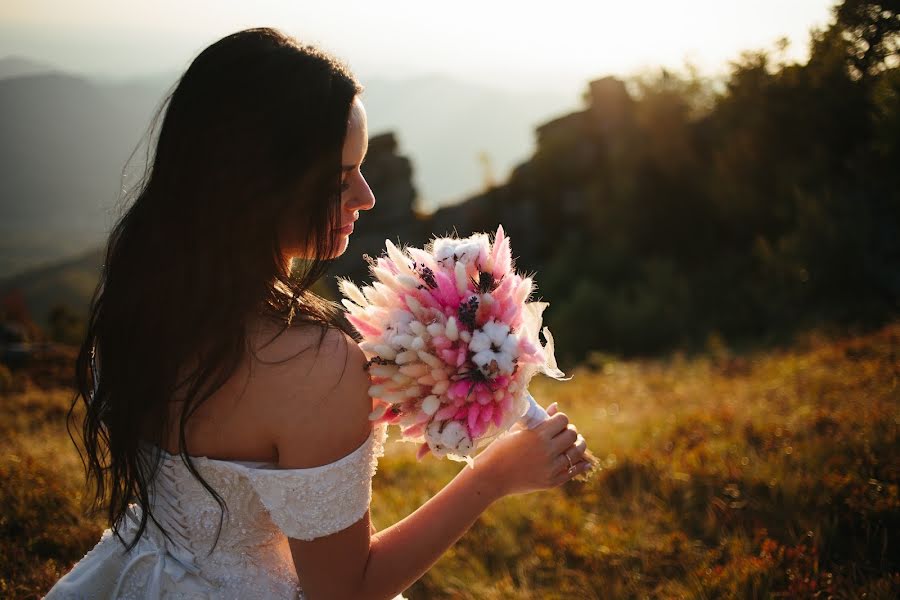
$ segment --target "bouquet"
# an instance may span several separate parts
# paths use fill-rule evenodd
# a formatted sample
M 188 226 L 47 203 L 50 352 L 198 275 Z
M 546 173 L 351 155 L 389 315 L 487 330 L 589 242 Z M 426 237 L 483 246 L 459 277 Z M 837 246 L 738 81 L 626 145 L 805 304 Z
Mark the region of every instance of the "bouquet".
M 401 426 L 401 440 L 418 443 L 417 460 L 430 453 L 473 465 L 472 453 L 520 422 L 531 428 L 549 417 L 526 390 L 530 379 L 539 372 L 559 380 L 569 379 L 557 366 L 552 335 L 547 327 L 542 327 L 542 314 L 549 303 L 529 301 L 534 288 L 533 279 L 515 272 L 508 238 L 500 225 L 491 243 L 487 234 L 477 233 L 467 238 L 445 237 L 432 239 L 424 249 L 409 247 L 401 249 L 386 239 L 386 250 L 377 260 L 366 256 L 374 283 L 360 288 L 348 279 L 338 278 L 348 319 L 364 339 L 359 345 L 369 359 L 366 365 L 373 383 L 368 393 L 377 403 L 369 419 Z M 598 464 L 588 451 L 584 457 Z M 539 331 L 543 334 L 547 344 L 540 343 Z

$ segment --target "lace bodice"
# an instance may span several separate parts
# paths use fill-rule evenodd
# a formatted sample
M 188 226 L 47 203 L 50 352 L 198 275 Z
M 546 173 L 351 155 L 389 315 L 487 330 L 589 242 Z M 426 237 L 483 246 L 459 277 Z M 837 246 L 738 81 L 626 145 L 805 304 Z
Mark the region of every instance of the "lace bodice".
M 128 553 L 109 529 L 105 531 L 99 543 L 48 594 L 47 599 L 108 597 L 121 598 L 305 598 L 298 582 L 287 538 L 310 540 L 342 530 L 362 518 L 371 501 L 371 482 L 384 451 L 387 424 L 376 424 L 367 440 L 351 453 L 327 465 L 303 469 L 280 469 L 270 463 L 227 461 L 195 456 L 192 462 L 203 477 L 224 499 L 226 507 L 219 532 L 221 509 L 210 494 L 190 472 L 180 457 L 161 451 L 162 460 L 151 490 L 152 513 L 170 537 L 166 538 L 152 521 L 136 546 Z M 130 541 L 140 519 L 141 507 L 133 504 L 122 529 L 123 538 Z

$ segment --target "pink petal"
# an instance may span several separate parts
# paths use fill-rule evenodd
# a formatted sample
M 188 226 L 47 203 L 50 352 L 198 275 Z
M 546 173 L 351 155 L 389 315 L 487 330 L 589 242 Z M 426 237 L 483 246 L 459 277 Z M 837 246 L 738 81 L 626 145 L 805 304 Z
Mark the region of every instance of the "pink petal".
M 364 336 L 375 337 L 379 337 L 382 333 L 380 329 L 353 315 L 347 314 L 348 321 Z
M 436 412 L 434 416 L 434 420 L 439 421 L 445 420 L 453 417 L 457 411 L 457 407 L 453 405 L 449 405 L 441 408 Z
M 478 421 L 480 412 L 478 404 L 470 405 L 468 412 L 468 425 L 470 429 L 474 428 Z
M 402 431 L 403 435 L 409 437 L 415 437 L 419 436 L 423 434 L 426 428 L 426 423 L 421 423 L 416 425 L 413 425 Z
M 416 456 L 417 461 L 421 461 L 424 456 L 430 452 L 430 448 L 427 442 L 421 445 L 418 449 Z

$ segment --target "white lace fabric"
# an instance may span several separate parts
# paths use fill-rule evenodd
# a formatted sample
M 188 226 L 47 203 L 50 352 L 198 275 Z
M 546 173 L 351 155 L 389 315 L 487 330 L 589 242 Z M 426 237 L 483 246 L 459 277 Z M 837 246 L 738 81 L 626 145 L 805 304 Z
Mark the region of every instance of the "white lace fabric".
M 180 456 L 165 453 L 153 484 L 151 496 L 152 512 L 169 537 L 150 521 L 138 544 L 129 553 L 110 529 L 105 530 L 98 544 L 47 592 L 47 600 L 83 598 L 165 598 L 175 600 L 214 599 L 221 600 L 287 598 L 306 600 L 295 571 L 287 537 L 310 540 L 342 530 L 362 518 L 371 501 L 372 479 L 384 450 L 387 424 L 376 424 L 367 440 L 351 453 L 329 464 L 305 469 L 281 469 L 269 463 L 228 461 L 192 456 L 194 466 L 227 503 L 224 515 L 211 495 L 190 472 Z M 141 506 L 132 505 L 120 531 L 127 542 L 131 540 L 140 518 Z M 221 515 L 221 531 L 216 542 Z M 394 600 L 406 600 L 401 594 Z

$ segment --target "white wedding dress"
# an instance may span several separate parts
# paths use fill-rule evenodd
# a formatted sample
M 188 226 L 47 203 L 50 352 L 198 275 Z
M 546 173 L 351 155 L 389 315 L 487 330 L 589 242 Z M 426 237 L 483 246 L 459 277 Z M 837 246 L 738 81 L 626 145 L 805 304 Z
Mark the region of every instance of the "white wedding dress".
M 221 495 L 227 505 L 220 536 L 211 554 L 220 519 L 220 507 L 187 468 L 180 456 L 163 452 L 162 464 L 152 486 L 151 501 L 154 515 L 172 539 L 167 539 L 151 520 L 137 545 L 129 553 L 110 529 L 105 530 L 99 542 L 47 593 L 46 600 L 115 598 L 130 599 L 148 598 L 236 600 L 306 598 L 298 581 L 287 537 L 309 540 L 342 530 L 362 518 L 371 501 L 372 483 L 379 457 L 383 456 L 387 424 L 375 425 L 368 439 L 353 452 L 330 464 L 304 469 L 281 469 L 269 463 L 229 461 L 197 457 L 192 460 L 204 479 Z M 140 515 L 140 506 L 132 505 L 121 534 L 130 542 Z M 401 593 L 393 600 L 407 600 Z

